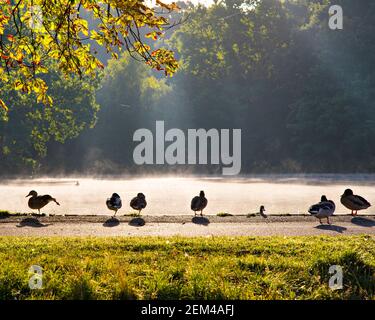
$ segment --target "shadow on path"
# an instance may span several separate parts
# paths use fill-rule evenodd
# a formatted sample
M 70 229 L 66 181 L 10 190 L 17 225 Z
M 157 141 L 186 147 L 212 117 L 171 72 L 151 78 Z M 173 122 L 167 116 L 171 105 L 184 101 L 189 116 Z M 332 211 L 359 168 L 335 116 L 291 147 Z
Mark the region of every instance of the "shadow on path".
M 119 225 L 120 223 L 120 222 L 117 218 L 113 217 L 109 218 L 111 219 L 106 220 L 103 224 L 104 227 L 115 227 Z
M 18 228 L 25 227 L 36 227 L 34 228 L 46 227 L 52 224 L 45 224 L 41 223 L 38 219 L 34 218 L 26 218 L 22 220 L 21 221 L 17 226 Z
M 348 228 L 334 225 L 318 225 L 320 226 L 316 226 L 315 228 L 320 230 L 333 231 L 340 233 L 343 233 L 343 231 L 348 230 L 346 229 Z
M 375 225 L 375 220 L 370 219 L 361 217 L 355 217 L 351 219 L 351 222 L 359 226 L 366 227 L 374 227 Z
M 137 227 L 141 227 L 145 225 L 145 221 L 144 219 L 140 217 L 136 217 L 129 221 L 129 225 L 132 226 Z
M 192 223 L 196 224 L 201 225 L 207 226 L 210 222 L 208 218 L 204 217 L 199 217 L 197 216 L 192 218 Z

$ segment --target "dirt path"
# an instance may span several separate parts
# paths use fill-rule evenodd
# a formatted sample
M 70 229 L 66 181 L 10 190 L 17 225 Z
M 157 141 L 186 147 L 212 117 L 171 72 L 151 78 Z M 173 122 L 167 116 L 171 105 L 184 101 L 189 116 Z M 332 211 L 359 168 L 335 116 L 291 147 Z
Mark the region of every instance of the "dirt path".
M 264 219 L 260 217 L 254 217 L 248 218 L 244 216 L 226 217 L 213 216 L 192 218 L 188 216 L 148 216 L 140 218 L 124 217 L 113 219 L 106 216 L 80 216 L 30 217 L 21 216 L 19 217 L 8 217 L 0 219 L 0 236 L 172 236 L 176 235 L 185 236 L 267 236 L 276 235 L 287 236 L 310 235 L 334 235 L 375 234 L 375 216 L 367 216 L 354 217 L 348 216 L 337 216 L 332 218 L 333 225 L 320 225 L 318 221 L 312 217 L 306 216 L 275 216 Z

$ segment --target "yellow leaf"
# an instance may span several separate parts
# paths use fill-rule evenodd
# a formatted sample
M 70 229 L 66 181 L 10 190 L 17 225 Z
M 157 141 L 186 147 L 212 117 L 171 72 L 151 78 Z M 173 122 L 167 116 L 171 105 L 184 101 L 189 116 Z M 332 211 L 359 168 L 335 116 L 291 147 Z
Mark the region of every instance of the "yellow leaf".
M 4 100 L 0 99 L 0 107 L 1 107 L 7 112 L 8 111 L 8 107 L 6 105 L 3 101 Z

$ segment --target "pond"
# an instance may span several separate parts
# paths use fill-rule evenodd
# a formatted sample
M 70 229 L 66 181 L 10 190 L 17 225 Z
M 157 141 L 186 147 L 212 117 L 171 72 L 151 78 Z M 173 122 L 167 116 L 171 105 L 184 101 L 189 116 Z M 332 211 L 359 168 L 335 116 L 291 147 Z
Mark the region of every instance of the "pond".
M 122 197 L 123 207 L 117 214 L 121 215 L 133 212 L 129 205 L 130 200 L 139 192 L 145 193 L 148 205 L 142 214 L 149 215 L 191 215 L 190 202 L 193 196 L 198 195 L 200 190 L 204 190 L 208 199 L 208 205 L 204 214 L 215 214 L 223 212 L 234 214 L 245 214 L 258 212 L 260 205 L 265 205 L 267 214 L 301 214 L 306 213 L 309 206 L 319 201 L 321 195 L 324 194 L 336 203 L 336 214 L 346 214 L 350 212 L 340 204 L 340 196 L 346 188 L 352 188 L 355 194 L 363 195 L 370 203 L 375 201 L 375 175 L 257 175 L 232 178 L 224 177 L 174 177 L 170 176 L 156 177 L 124 177 L 115 179 L 75 178 L 55 178 L 3 180 L 0 184 L 0 210 L 7 210 L 11 212 L 33 212 L 28 208 L 26 196 L 30 190 L 35 190 L 40 194 L 50 194 L 60 202 L 61 206 L 51 203 L 41 211 L 45 213 L 60 215 L 64 214 L 87 215 L 111 215 L 105 204 L 106 199 L 116 192 Z M 368 214 L 375 212 L 372 207 L 364 211 Z

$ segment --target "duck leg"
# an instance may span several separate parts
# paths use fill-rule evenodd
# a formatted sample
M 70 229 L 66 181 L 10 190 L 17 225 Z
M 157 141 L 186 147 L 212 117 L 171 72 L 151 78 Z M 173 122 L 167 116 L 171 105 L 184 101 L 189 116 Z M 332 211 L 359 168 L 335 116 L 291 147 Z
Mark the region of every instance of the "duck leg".
M 118 210 L 115 210 L 115 215 L 114 213 L 113 219 L 116 215 Z
M 320 218 L 319 219 L 320 224 L 323 224 Z
M 327 217 L 327 222 L 330 226 L 331 224 L 331 223 L 329 219 L 329 217 Z
M 201 210 L 201 214 L 199 215 L 203 216 L 203 210 Z
M 195 215 L 196 217 L 196 211 L 194 211 Z

